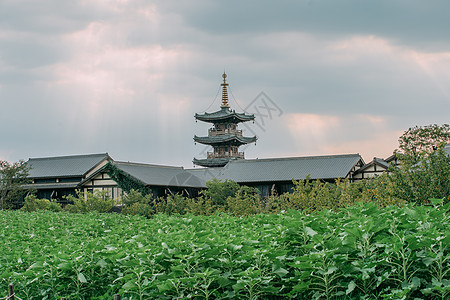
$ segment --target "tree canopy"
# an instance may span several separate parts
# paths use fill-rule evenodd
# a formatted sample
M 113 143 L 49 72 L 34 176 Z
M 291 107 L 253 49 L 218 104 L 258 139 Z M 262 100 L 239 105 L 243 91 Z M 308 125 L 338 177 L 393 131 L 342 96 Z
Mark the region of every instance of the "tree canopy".
M 4 209 L 9 207 L 20 200 L 24 194 L 26 190 L 23 185 L 28 183 L 29 167 L 26 162 L 22 161 L 11 163 L 4 161 L 0 160 L 0 208 Z
M 450 125 L 446 124 L 441 125 L 433 124 L 423 126 L 419 126 L 411 127 L 400 136 L 399 141 L 399 149 L 397 152 L 401 155 L 411 156 L 415 159 L 419 159 L 422 156 L 430 153 L 450 143 Z

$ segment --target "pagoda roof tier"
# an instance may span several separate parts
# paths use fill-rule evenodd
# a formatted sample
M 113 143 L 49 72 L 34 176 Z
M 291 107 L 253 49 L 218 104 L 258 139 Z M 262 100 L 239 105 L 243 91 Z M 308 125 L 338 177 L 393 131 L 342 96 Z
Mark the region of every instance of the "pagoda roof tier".
M 245 137 L 234 134 L 232 135 L 221 135 L 213 136 L 199 137 L 195 135 L 194 137 L 194 141 L 202 144 L 211 145 L 225 144 L 229 145 L 238 146 L 245 144 L 256 142 L 257 138 L 256 136 L 250 137 Z
M 194 158 L 193 161 L 194 164 L 201 166 L 210 168 L 215 167 L 222 167 L 226 165 L 231 159 L 237 159 L 232 157 L 231 157 L 229 158 L 224 158 L 204 159 L 198 159 Z
M 211 123 L 223 123 L 227 122 L 232 123 L 237 123 L 251 121 L 255 119 L 254 114 L 238 113 L 232 110 L 227 107 L 222 107 L 221 110 L 211 113 L 206 112 L 203 114 L 195 114 L 195 118 L 198 120 Z

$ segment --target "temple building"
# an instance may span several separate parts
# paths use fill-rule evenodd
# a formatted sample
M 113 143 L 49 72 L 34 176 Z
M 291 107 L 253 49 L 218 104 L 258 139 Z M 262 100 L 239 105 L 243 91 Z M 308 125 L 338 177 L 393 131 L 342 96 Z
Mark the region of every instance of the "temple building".
M 256 142 L 257 137 L 244 137 L 242 130 L 238 130 L 238 124 L 255 120 L 255 115 L 235 112 L 228 103 L 228 84 L 224 73 L 222 86 L 222 101 L 220 110 L 211 113 L 195 114 L 195 119 L 212 124 L 207 136 L 194 136 L 194 141 L 212 147 L 214 151 L 208 152 L 206 158 L 193 159 L 193 164 L 205 167 L 189 169 L 183 167 L 115 161 L 108 153 L 37 158 L 30 158 L 28 162 L 30 169 L 29 175 L 30 183 L 26 187 L 35 190 L 38 198 L 45 198 L 65 204 L 67 195 L 75 195 L 77 190 L 87 192 L 104 191 L 113 198 L 119 201 L 130 186 L 141 187 L 150 192 L 154 198 L 177 194 L 181 194 L 188 197 L 197 197 L 207 186 L 207 182 L 213 179 L 234 181 L 239 184 L 257 188 L 263 197 L 292 192 L 295 185 L 293 181 L 308 179 L 329 182 L 347 179 L 351 182 L 377 176 L 387 171 L 390 163 L 397 163 L 395 154 L 386 159 L 376 158 L 366 164 L 360 154 L 350 154 L 252 159 L 244 159 L 244 153 L 239 151 L 239 147 L 246 144 Z M 450 155 L 450 144 L 443 149 Z
M 194 158 L 193 163 L 200 166 L 207 167 L 223 167 L 231 160 L 244 159 L 244 152 L 239 152 L 239 146 L 257 141 L 257 136 L 249 137 L 244 137 L 242 131 L 237 129 L 238 124 L 242 122 L 252 121 L 256 118 L 253 114 L 237 113 L 233 110 L 231 110 L 228 101 L 228 83 L 225 81 L 227 76 L 224 72 L 222 87 L 222 103 L 219 111 L 201 114 L 195 114 L 195 119 L 213 124 L 213 127 L 208 130 L 208 136 L 194 136 L 194 142 L 208 145 L 213 147 L 213 152 L 207 152 L 207 158 L 201 159 Z

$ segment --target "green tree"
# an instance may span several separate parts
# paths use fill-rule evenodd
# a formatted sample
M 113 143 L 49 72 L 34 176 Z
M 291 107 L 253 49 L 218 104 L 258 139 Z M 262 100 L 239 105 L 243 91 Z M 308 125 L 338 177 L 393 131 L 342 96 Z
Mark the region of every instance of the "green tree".
M 440 125 L 433 124 L 421 127 L 417 126 L 409 129 L 399 138 L 399 150 L 397 153 L 400 167 L 390 166 L 391 175 L 389 177 L 390 182 L 393 191 L 393 195 L 406 201 L 411 201 L 420 204 L 428 204 L 430 198 L 445 198 L 446 203 L 449 199 L 450 195 L 450 158 L 443 147 L 450 142 L 450 127 L 448 124 Z
M 2 210 L 10 207 L 16 202 L 20 201 L 27 191 L 23 185 L 29 182 L 28 177 L 30 168 L 27 163 L 21 160 L 21 161 L 13 163 L 8 163 L 10 162 L 0 160 L 0 205 Z
M 240 188 L 239 184 L 231 180 L 227 180 L 223 181 L 217 179 L 213 179 L 213 180 L 206 182 L 207 190 L 202 191 L 202 194 L 207 198 L 212 200 L 213 205 L 225 205 L 228 197 L 234 197 Z
M 450 198 L 450 158 L 441 146 L 435 151 L 422 157 L 414 163 L 410 160 L 402 160 L 401 168 L 393 169 L 389 177 L 393 187 L 394 196 L 412 202 L 419 204 L 429 204 L 429 199 L 434 198 L 440 199 L 445 198 L 446 204 Z

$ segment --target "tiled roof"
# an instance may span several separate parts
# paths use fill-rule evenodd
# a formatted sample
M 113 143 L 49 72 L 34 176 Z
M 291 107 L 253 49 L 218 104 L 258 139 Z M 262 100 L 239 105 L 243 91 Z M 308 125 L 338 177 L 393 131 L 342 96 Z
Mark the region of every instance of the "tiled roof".
M 347 155 L 314 156 L 308 157 L 279 158 L 269 159 L 235 160 L 231 160 L 223 169 L 219 177 L 221 179 L 229 179 L 240 183 L 261 182 L 289 181 L 293 179 L 298 180 L 304 179 L 309 175 L 311 179 L 326 179 L 345 178 L 356 164 L 364 162 L 359 154 L 351 154 Z
M 223 108 L 220 110 L 212 113 L 208 113 L 206 112 L 203 114 L 195 114 L 195 118 L 199 120 L 207 122 L 228 121 L 236 123 L 250 121 L 255 119 L 254 114 L 237 113 L 233 110 L 231 110 L 228 108 Z
M 42 158 L 30 158 L 27 163 L 30 165 L 29 178 L 47 178 L 51 177 L 55 178 L 68 177 L 82 177 L 93 168 L 105 159 L 110 159 L 109 155 L 106 152 L 101 154 L 79 155 Z
M 233 134 L 235 135 L 223 135 L 211 136 L 199 137 L 195 135 L 194 137 L 194 141 L 200 143 L 210 145 L 228 142 L 234 145 L 239 145 L 251 143 L 256 142 L 257 138 L 256 136 L 250 137 L 246 137 L 240 136 Z
M 374 159 L 370 162 L 366 164 L 357 170 L 356 173 L 360 173 L 365 171 L 368 168 L 376 164 L 377 165 L 382 167 L 386 169 L 389 167 L 389 163 L 385 160 L 381 158 L 374 157 Z
M 222 167 L 226 165 L 228 163 L 231 158 L 220 158 L 204 159 L 200 159 L 194 158 L 193 161 L 194 164 L 200 166 L 211 168 Z
M 32 184 L 28 184 L 24 185 L 24 188 L 29 189 L 27 188 L 32 188 L 37 190 L 46 189 L 73 189 L 77 188 L 79 183 L 77 182 L 70 182 L 68 183 L 44 183 Z
M 206 186 L 206 182 L 218 177 L 222 170 L 222 168 L 196 168 L 192 169 L 186 169 L 186 171 L 194 175 L 200 179 L 205 183 L 205 188 Z
M 114 162 L 114 165 L 121 170 L 127 173 L 136 179 L 147 185 L 160 186 L 187 187 L 204 187 L 206 183 L 193 174 L 184 170 L 182 167 L 164 166 L 159 165 L 141 164 L 136 163 Z
M 373 161 L 375 162 L 373 163 L 376 163 L 382 166 L 387 168 L 389 167 L 389 163 L 385 160 L 381 158 L 374 157 Z

